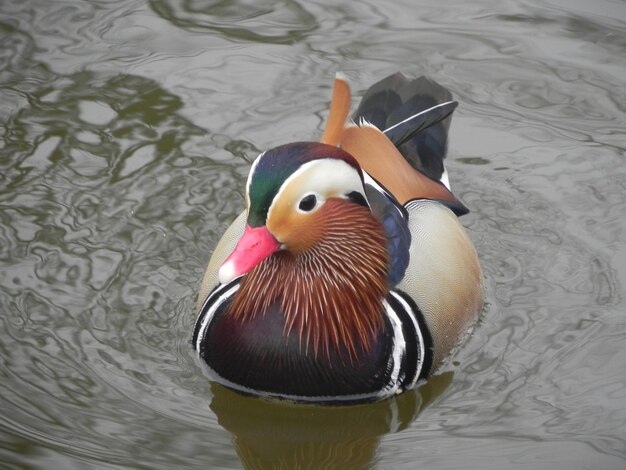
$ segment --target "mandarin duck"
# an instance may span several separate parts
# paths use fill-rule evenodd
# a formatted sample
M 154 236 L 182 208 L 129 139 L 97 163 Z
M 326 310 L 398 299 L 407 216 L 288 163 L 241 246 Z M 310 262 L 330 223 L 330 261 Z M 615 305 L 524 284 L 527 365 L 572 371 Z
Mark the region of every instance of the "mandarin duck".
M 246 184 L 244 210 L 226 231 L 214 251 L 201 284 L 192 344 L 210 380 L 244 394 L 322 404 L 344 404 L 380 400 L 418 386 L 444 362 L 478 317 L 483 305 L 482 276 L 477 254 L 458 217 L 469 210 L 452 194 L 443 162 L 452 110 L 457 106 L 448 90 L 425 77 L 409 80 L 397 72 L 367 89 L 352 119 L 348 121 L 351 97 L 346 78 L 337 74 L 328 119 L 320 142 L 295 142 L 264 151 L 252 164 Z

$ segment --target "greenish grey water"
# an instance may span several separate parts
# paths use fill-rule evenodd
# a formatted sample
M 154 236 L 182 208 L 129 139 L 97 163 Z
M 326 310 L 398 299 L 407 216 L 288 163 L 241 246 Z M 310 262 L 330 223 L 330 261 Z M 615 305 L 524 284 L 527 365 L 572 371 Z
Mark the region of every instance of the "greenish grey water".
M 372 1 L 352 2 L 271 0 L 247 1 L 4 0 L 0 6 L 0 460 L 3 468 L 421 468 L 620 469 L 626 467 L 626 304 L 622 287 L 626 279 L 626 5 L 623 1 L 569 2 L 562 0 L 451 2 Z M 448 168 L 454 190 L 473 212 L 463 219 L 480 253 L 485 276 L 487 305 L 481 323 L 442 373 L 419 391 L 376 405 L 329 409 L 268 404 L 210 387 L 192 356 L 189 344 L 196 290 L 213 245 L 242 205 L 241 193 L 250 161 L 262 150 L 285 142 L 319 137 L 335 71 L 347 72 L 357 94 L 388 73 L 427 74 L 450 88 L 460 103 L 452 125 Z

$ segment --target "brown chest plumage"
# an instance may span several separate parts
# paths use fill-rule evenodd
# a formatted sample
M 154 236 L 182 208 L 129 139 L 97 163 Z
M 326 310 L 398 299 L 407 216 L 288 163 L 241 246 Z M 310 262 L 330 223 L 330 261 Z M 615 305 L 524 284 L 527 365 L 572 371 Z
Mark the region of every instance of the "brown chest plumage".
M 321 235 L 312 248 L 294 255 L 287 252 L 276 253 L 251 271 L 245 276 L 228 312 L 232 318 L 243 322 L 252 319 L 267 311 L 275 302 L 284 316 L 283 335 L 287 336 L 294 332 L 305 351 L 313 356 L 322 355 L 327 357 L 343 348 L 347 353 L 347 358 L 352 361 L 360 354 L 372 348 L 376 338 L 383 330 L 383 311 L 382 302 L 388 290 L 387 283 L 388 258 L 385 237 L 381 226 L 367 208 L 340 200 L 329 201 L 320 212 Z

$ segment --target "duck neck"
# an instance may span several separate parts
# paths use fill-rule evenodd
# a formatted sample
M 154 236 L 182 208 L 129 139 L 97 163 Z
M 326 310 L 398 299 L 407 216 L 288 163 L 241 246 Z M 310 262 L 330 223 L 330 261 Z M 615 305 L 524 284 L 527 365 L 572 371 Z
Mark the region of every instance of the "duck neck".
M 286 250 L 276 253 L 249 272 L 243 279 L 239 289 L 227 313 L 243 323 L 265 312 L 274 304 L 278 304 L 284 316 L 283 335 L 288 336 L 295 332 L 299 336 L 301 348 L 307 354 L 330 356 L 334 352 L 353 361 L 362 354 L 370 351 L 384 327 L 383 301 L 387 294 L 388 257 L 384 229 L 368 208 L 346 201 L 326 202 L 328 208 L 320 238 L 312 247 L 294 254 Z

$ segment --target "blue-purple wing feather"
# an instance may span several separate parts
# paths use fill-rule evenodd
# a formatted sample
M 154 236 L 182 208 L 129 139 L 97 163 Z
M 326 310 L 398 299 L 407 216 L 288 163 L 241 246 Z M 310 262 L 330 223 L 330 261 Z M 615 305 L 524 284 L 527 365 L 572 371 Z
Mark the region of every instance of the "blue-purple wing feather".
M 365 188 L 369 203 L 372 211 L 381 222 L 387 235 L 387 248 L 390 259 L 390 269 L 388 277 L 388 281 L 391 287 L 397 285 L 403 278 L 409 263 L 409 250 L 411 243 L 411 234 L 407 223 L 408 215 L 405 209 L 390 195 L 382 188 L 366 184 Z

